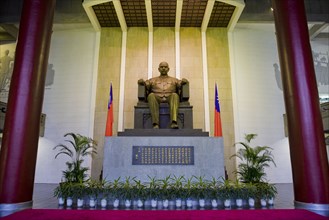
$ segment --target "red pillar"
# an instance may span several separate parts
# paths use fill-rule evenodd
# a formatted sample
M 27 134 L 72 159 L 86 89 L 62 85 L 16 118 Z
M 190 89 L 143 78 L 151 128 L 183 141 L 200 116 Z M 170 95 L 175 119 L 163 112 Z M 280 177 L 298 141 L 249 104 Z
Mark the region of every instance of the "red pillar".
M 278 47 L 284 92 L 284 96 L 287 114 L 289 135 L 289 139 L 295 199 L 295 203 L 296 207 L 303 207 L 313 209 L 324 209 L 329 212 L 329 172 L 322 120 L 319 105 L 319 98 L 311 49 L 308 30 L 304 1 L 290 0 L 273 0 L 274 15 Z
M 16 49 L 15 62 L 10 88 L 5 121 L 2 144 L 0 159 L 0 209 L 3 207 L 10 209 L 11 205 L 16 208 L 20 205 L 28 207 L 32 205 L 32 199 L 36 161 L 38 145 L 40 118 L 42 107 L 46 74 L 55 5 L 56 0 L 24 0 L 19 30 L 19 35 Z

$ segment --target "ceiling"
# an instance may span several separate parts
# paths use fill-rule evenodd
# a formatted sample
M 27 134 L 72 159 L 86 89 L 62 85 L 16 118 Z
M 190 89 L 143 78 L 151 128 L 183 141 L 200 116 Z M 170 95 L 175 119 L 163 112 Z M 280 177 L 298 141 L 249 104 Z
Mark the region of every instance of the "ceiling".
M 110 27 L 120 27 L 124 30 L 130 27 L 148 27 L 151 31 L 153 27 L 198 27 L 202 28 L 213 27 L 225 27 L 230 28 L 233 22 L 242 23 L 273 22 L 273 16 L 271 10 L 271 0 L 177 0 L 116 0 L 112 1 L 104 0 L 57 0 L 56 5 L 54 21 L 55 24 L 82 24 L 91 23 L 95 28 Z M 18 33 L 18 27 L 23 0 L 0 0 L 0 44 L 12 43 L 16 41 Z M 328 28 L 329 18 L 329 0 L 304 0 L 308 21 L 313 23 L 310 30 L 311 39 L 317 37 L 325 37 L 329 38 Z

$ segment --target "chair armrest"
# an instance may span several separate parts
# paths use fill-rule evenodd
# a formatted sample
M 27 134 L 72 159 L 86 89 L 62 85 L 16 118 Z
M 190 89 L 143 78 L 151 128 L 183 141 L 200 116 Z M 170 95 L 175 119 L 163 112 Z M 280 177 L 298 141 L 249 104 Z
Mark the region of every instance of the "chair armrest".
M 146 89 L 144 85 L 142 85 L 138 84 L 138 99 L 139 101 L 143 101 L 146 102 Z
M 183 102 L 185 102 L 189 100 L 189 82 L 185 83 L 187 84 L 182 85 L 180 97 L 180 101 Z

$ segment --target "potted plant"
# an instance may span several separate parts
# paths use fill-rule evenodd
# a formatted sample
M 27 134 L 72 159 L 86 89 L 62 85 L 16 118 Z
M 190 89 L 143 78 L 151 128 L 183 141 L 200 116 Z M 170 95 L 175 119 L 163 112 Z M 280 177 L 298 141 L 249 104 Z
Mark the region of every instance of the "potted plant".
M 182 198 L 181 200 L 182 195 L 183 183 L 185 180 L 184 176 L 177 176 L 173 175 L 175 176 L 172 179 L 173 183 L 172 184 L 172 189 L 174 194 L 176 198 L 175 199 L 175 205 L 177 208 L 181 208 L 182 204 Z
M 65 201 L 67 198 L 68 183 L 66 182 L 60 182 L 58 186 L 54 189 L 54 197 L 57 197 L 58 198 L 58 202 L 59 206 L 63 206 L 65 203 Z
M 207 181 L 205 180 L 203 176 L 193 176 L 196 180 L 195 187 L 196 185 L 197 197 L 199 204 L 200 207 L 203 208 L 205 207 L 205 201 L 208 197 L 209 193 Z
M 137 200 L 137 206 L 138 208 L 142 208 L 144 205 L 144 204 L 146 197 L 146 185 L 144 184 L 139 180 L 133 179 L 134 183 L 133 188 L 134 194 Z
M 211 200 L 211 205 L 213 208 L 217 208 L 219 203 L 220 198 L 219 195 L 220 181 L 214 177 L 212 177 L 212 180 L 208 182 L 209 197 Z
M 95 180 L 89 179 L 87 183 L 87 191 L 89 199 L 89 205 L 92 209 L 93 208 L 96 206 L 99 193 L 100 193 L 102 187 L 99 181 L 97 180 Z
M 248 204 L 250 208 L 254 208 L 255 206 L 255 198 L 258 196 L 256 195 L 257 191 L 256 184 L 250 183 L 245 183 L 245 186 L 247 190 Z
M 79 208 L 83 207 L 84 203 L 84 197 L 86 196 L 87 192 L 87 188 L 85 184 L 83 183 L 72 183 L 73 187 L 74 197 L 77 201 L 77 207 Z
M 100 199 L 100 203 L 102 208 L 105 208 L 107 206 L 109 194 L 108 182 L 104 179 L 103 178 L 100 182 L 99 180 L 98 189 L 98 195 Z
M 66 162 L 67 170 L 63 171 L 63 176 L 66 182 L 73 182 L 77 183 L 84 182 L 87 175 L 86 172 L 90 169 L 87 167 L 83 167 L 82 164 L 84 161 L 84 157 L 89 155 L 96 154 L 96 142 L 92 139 L 88 137 L 83 136 L 79 134 L 72 133 L 68 133 L 63 136 L 65 137 L 69 136 L 74 140 L 65 140 L 71 144 L 68 146 L 64 144 L 59 144 L 52 149 L 56 150 L 59 149 L 59 152 L 55 156 L 56 159 L 60 155 L 66 155 L 70 157 L 71 161 Z
M 155 178 L 157 177 L 152 177 L 148 176 L 149 180 L 147 187 L 147 196 L 151 201 L 151 206 L 152 208 L 156 208 L 157 206 L 159 191 L 159 181 Z
M 233 196 L 236 202 L 236 206 L 239 208 L 241 208 L 243 205 L 243 201 L 248 199 L 249 194 L 248 193 L 248 189 L 244 183 L 241 183 L 237 178 L 236 181 L 234 183 Z
M 132 183 L 134 179 L 129 176 L 127 178 L 126 176 L 124 183 L 122 185 L 121 198 L 126 202 L 124 203 L 126 208 L 130 208 L 130 207 L 132 203 L 132 199 L 134 198 L 133 187 Z
M 192 176 L 193 177 L 188 178 L 185 183 L 182 190 L 183 194 L 183 199 L 186 199 L 186 204 L 187 208 L 192 208 L 193 204 L 193 199 L 196 198 L 197 194 L 195 185 L 193 181 L 194 177 Z
M 254 147 L 250 146 L 251 140 L 255 138 L 258 134 L 246 134 L 245 137 L 246 142 L 239 142 L 234 145 L 240 144 L 243 147 L 239 149 L 236 154 L 235 154 L 230 157 L 238 157 L 241 161 L 238 166 L 236 173 L 237 173 L 241 182 L 248 183 L 258 183 L 265 180 L 266 175 L 265 171 L 265 167 L 269 167 L 271 163 L 276 166 L 274 161 L 274 157 L 271 152 L 272 148 L 265 146 L 258 146 Z
M 111 199 L 113 203 L 113 207 L 116 208 L 118 208 L 120 203 L 120 198 L 122 194 L 122 184 L 124 184 L 120 181 L 121 177 L 118 177 L 118 178 L 108 184 L 108 188 L 109 196 Z
M 223 179 L 223 180 L 219 189 L 219 196 L 223 202 L 225 208 L 230 208 L 231 206 L 231 200 L 233 197 L 234 191 L 234 187 L 232 181 L 228 179 Z
M 171 183 L 171 177 L 170 175 L 164 178 L 165 179 L 160 179 L 159 182 L 159 199 L 163 200 L 162 201 L 162 204 L 163 208 L 168 208 L 169 204 L 169 199 L 173 199 L 173 196 L 174 198 L 171 188 L 172 190 Z
M 66 205 L 67 207 L 71 207 L 73 203 L 74 191 L 73 183 L 69 182 L 61 182 L 54 190 L 54 196 L 58 198 L 59 200 L 59 206 L 64 205 L 66 199 Z
M 269 199 L 273 200 L 273 199 L 277 193 L 276 187 L 272 184 L 270 184 L 266 182 L 261 182 L 256 184 L 256 195 L 259 200 L 262 207 L 263 207 L 267 206 L 267 202 Z M 273 205 L 273 203 L 271 200 L 271 205 Z

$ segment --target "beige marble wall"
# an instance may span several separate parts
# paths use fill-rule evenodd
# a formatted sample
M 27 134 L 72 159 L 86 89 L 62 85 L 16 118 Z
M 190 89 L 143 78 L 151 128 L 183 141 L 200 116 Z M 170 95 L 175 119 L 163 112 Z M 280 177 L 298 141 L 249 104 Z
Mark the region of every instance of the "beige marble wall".
M 168 75 L 175 77 L 176 70 L 175 51 L 175 33 L 174 28 L 154 28 L 153 39 L 153 58 L 152 71 L 153 77 L 161 75 L 160 74 L 158 70 L 158 66 L 160 62 L 164 61 L 168 62 L 170 69 Z
M 127 34 L 126 62 L 125 77 L 124 114 L 124 129 L 130 128 L 134 128 L 134 107 L 136 104 L 138 99 L 137 94 L 137 80 L 141 78 L 145 79 L 147 78 L 148 56 L 148 28 L 129 28 Z
M 118 106 L 119 94 L 121 55 L 121 51 L 122 33 L 120 28 L 103 28 L 101 32 L 99 55 L 98 72 L 97 82 L 96 99 L 95 110 L 94 133 L 94 138 L 98 143 L 97 149 L 98 153 L 93 156 L 91 173 L 93 178 L 97 179 L 100 175 L 102 169 L 103 155 L 104 139 L 106 122 L 107 118 L 107 109 L 109 97 L 110 84 L 112 81 L 114 116 L 113 135 L 116 135 L 117 131 Z
M 193 107 L 193 128 L 204 129 L 204 100 L 203 83 L 202 60 L 201 32 L 199 28 L 181 28 L 180 35 L 181 73 L 181 77 L 189 80 L 190 84 L 190 102 Z
M 214 83 L 218 83 L 219 98 L 221 102 L 221 112 L 224 140 L 225 163 L 229 175 L 233 178 L 232 172 L 235 168 L 235 161 L 227 159 L 234 153 L 234 133 L 231 85 L 228 42 L 226 29 L 210 28 L 207 31 L 207 46 L 208 66 L 210 113 L 211 136 L 213 135 L 214 91 Z M 119 85 L 121 58 L 121 46 L 122 34 L 120 28 L 103 28 L 101 35 L 99 63 L 95 114 L 94 139 L 99 142 L 99 154 L 93 159 L 92 170 L 93 179 L 98 177 L 102 166 L 104 138 L 109 88 L 110 81 L 113 85 L 114 103 L 114 122 L 113 133 L 115 137 L 117 132 L 119 97 Z M 180 40 L 181 78 L 187 78 L 190 82 L 190 102 L 193 107 L 193 114 L 194 128 L 199 128 L 204 130 L 205 119 L 204 107 L 202 61 L 201 32 L 199 28 L 181 28 L 180 35 Z M 137 80 L 140 78 L 147 79 L 148 63 L 148 28 L 128 28 L 127 37 L 126 60 L 125 73 L 124 116 L 124 129 L 133 128 L 134 114 L 134 107 L 137 102 Z M 170 68 L 169 75 L 175 76 L 176 70 L 175 43 L 175 32 L 174 28 L 154 28 L 153 39 L 153 43 L 152 72 L 153 76 L 159 76 L 158 65 L 161 61 L 168 61 Z
M 208 68 L 209 97 L 210 107 L 210 117 L 211 133 L 213 136 L 214 126 L 214 109 L 215 83 L 217 82 L 219 101 L 220 99 L 221 118 L 223 133 L 224 143 L 225 163 L 228 174 L 231 179 L 235 177 L 233 173 L 236 167 L 234 159 L 229 159 L 231 155 L 235 154 L 234 139 L 234 127 L 233 108 L 232 93 L 230 69 L 229 54 L 227 31 L 225 28 L 208 28 L 206 33 L 207 37 L 207 46 Z

